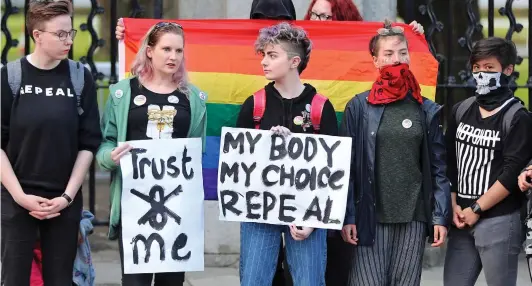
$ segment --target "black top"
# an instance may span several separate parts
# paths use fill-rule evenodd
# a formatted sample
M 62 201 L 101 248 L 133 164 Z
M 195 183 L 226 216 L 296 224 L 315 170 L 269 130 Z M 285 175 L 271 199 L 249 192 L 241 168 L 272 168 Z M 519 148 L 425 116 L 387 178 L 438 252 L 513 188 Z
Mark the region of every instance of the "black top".
M 305 89 L 298 97 L 291 99 L 282 98 L 278 91 L 275 89 L 273 81 L 265 87 L 266 95 L 266 108 L 259 129 L 268 130 L 275 126 L 283 126 L 288 128 L 294 133 L 315 133 L 310 123 L 310 115 L 309 111 L 313 97 L 317 94 L 315 88 L 308 84 L 305 84 Z M 338 134 L 338 124 L 335 111 L 330 101 L 327 101 L 323 108 L 320 129 L 320 134 L 337 136 Z M 255 128 L 255 124 L 253 118 L 254 100 L 252 95 L 242 104 L 237 121 L 236 126 L 240 128 Z
M 407 223 L 413 220 L 420 221 L 426 221 L 425 213 L 423 208 L 421 192 L 422 188 L 421 147 L 423 135 L 422 117 L 418 103 L 406 97 L 406 99 L 387 104 L 383 112 L 376 138 L 376 173 L 377 220 L 381 223 Z
M 252 3 L 250 13 L 250 19 L 277 19 L 292 20 L 296 20 L 296 13 L 294 5 L 291 0 L 254 0 Z
M 21 92 L 14 98 L 7 80 L 7 69 L 4 65 L 1 70 L 1 143 L 1 147 L 6 152 L 15 173 L 22 187 L 27 194 L 42 191 L 64 192 L 68 182 L 79 151 L 84 150 L 95 152 L 101 143 L 101 133 L 99 125 L 99 112 L 97 102 L 96 87 L 89 71 L 85 69 L 84 87 L 81 99 L 81 104 L 84 111 L 82 115 L 78 115 L 75 93 L 70 78 L 68 59 L 64 60 L 56 67 L 50 70 L 43 70 L 35 67 L 25 59 L 21 59 L 22 69 Z
M 474 102 L 464 114 L 458 127 L 455 118 L 459 103 L 455 105 L 448 122 L 448 129 L 446 133 L 446 143 L 448 150 L 448 175 L 452 185 L 452 191 L 457 193 L 457 203 L 463 208 L 467 208 L 488 190 L 497 180 L 510 192 L 509 196 L 495 206 L 483 213 L 483 217 L 492 217 L 506 214 L 520 208 L 524 198 L 517 185 L 517 178 L 523 168 L 532 156 L 532 118 L 523 110 L 518 111 L 513 118 L 509 133 L 503 136 L 502 127 L 504 112 L 510 105 L 505 106 L 495 114 L 486 118 L 481 117 L 478 103 Z
M 133 140 L 161 139 L 182 138 L 186 138 L 188 133 L 191 117 L 190 101 L 185 94 L 177 90 L 169 94 L 161 94 L 153 92 L 140 85 L 137 78 L 131 79 L 131 97 L 130 110 L 128 116 L 127 133 L 126 140 Z

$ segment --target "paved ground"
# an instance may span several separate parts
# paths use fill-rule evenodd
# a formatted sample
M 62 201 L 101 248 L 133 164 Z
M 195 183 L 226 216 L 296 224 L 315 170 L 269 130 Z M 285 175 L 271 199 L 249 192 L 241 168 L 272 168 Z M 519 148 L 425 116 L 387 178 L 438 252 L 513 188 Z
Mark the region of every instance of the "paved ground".
M 93 240 L 94 248 L 93 260 L 95 264 L 96 272 L 96 286 L 120 286 L 120 265 L 118 251 L 116 250 L 114 242 L 107 242 L 102 238 L 97 238 Z M 236 267 L 214 268 L 206 268 L 204 272 L 190 272 L 186 274 L 186 281 L 185 286 L 239 286 L 238 271 Z M 442 286 L 443 267 L 433 267 L 423 270 L 421 286 Z M 518 286 L 532 285 L 529 276 L 524 256 L 520 261 L 519 270 Z M 486 286 L 485 280 L 481 272 L 477 286 Z

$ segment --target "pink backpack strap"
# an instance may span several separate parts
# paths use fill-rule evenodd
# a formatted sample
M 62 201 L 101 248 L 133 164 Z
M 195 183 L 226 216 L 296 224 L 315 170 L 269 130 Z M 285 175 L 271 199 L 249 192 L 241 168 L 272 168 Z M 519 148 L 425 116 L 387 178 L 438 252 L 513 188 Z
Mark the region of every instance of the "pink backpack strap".
M 322 114 L 325 103 L 328 101 L 328 98 L 321 94 L 317 93 L 316 94 L 312 99 L 311 106 L 310 118 L 315 133 L 319 133 L 321 126 L 320 127 L 321 122 Z
M 261 89 L 259 90 L 253 94 L 254 101 L 253 118 L 255 125 L 255 129 L 260 129 L 260 124 L 265 111 L 266 103 L 266 96 L 265 89 Z

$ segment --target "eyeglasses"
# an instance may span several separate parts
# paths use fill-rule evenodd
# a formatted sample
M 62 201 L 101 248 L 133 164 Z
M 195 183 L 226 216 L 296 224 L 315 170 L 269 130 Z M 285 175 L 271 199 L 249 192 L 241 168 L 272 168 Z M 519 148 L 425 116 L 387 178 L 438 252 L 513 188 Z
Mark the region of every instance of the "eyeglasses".
M 76 29 L 72 29 L 72 30 L 67 32 L 62 30 L 57 32 L 46 31 L 40 30 L 38 31 L 49 33 L 55 35 L 59 38 L 59 40 L 63 41 L 67 39 L 67 37 L 70 37 L 73 41 L 77 33 L 77 31 Z
M 395 27 L 387 28 L 381 28 L 377 30 L 377 33 L 382 36 L 385 36 L 395 34 L 403 34 L 404 32 L 404 28 L 400 26 L 393 26 Z
M 314 13 L 316 12 L 311 11 L 311 16 L 309 17 L 313 20 L 315 20 L 319 19 L 321 21 L 326 21 L 332 19 L 332 15 L 320 14 Z

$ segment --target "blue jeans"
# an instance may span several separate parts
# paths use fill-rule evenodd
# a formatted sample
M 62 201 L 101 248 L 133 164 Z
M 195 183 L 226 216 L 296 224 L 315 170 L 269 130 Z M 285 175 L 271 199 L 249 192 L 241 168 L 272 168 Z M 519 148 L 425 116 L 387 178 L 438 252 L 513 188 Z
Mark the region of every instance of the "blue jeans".
M 315 229 L 308 238 L 302 241 L 295 241 L 291 236 L 288 226 L 265 224 L 260 223 L 242 222 L 241 227 L 240 277 L 241 286 L 271 286 L 276 269 L 279 250 L 281 243 L 281 233 L 285 232 L 286 253 L 286 257 L 295 286 L 321 286 L 325 285 L 325 274 L 327 255 L 327 231 L 324 229 Z

